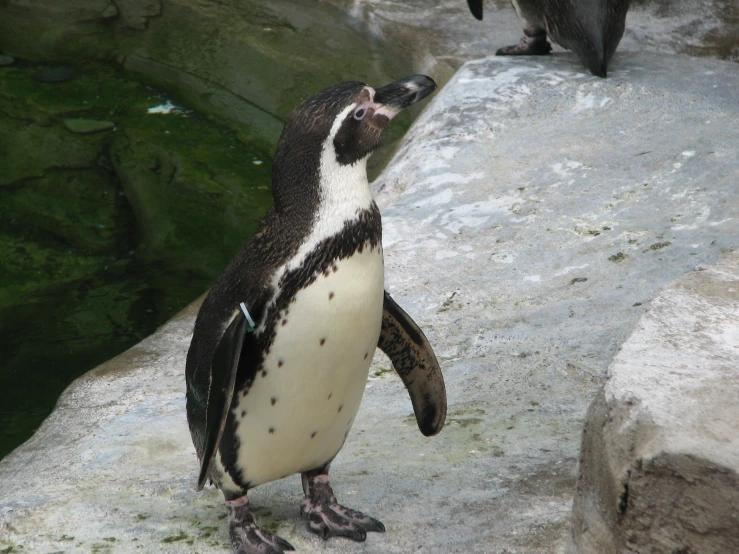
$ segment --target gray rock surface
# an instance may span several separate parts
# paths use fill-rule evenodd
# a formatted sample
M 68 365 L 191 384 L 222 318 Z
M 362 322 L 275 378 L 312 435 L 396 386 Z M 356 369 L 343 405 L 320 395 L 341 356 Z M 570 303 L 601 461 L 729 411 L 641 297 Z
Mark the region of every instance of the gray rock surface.
M 663 554 L 678 552 L 715 553 L 739 552 L 739 403 L 739 251 L 717 264 L 689 274 L 662 290 L 610 366 L 606 386 L 589 409 L 583 439 L 580 473 L 573 514 L 574 539 L 581 553 L 613 554 L 631 552 Z
M 301 491 L 297 476 L 260 487 L 251 495 L 261 524 L 285 537 L 302 552 L 349 553 L 465 552 L 556 553 L 569 549 L 571 508 L 583 419 L 611 360 L 661 287 L 699 265 L 713 263 L 739 244 L 736 143 L 739 138 L 739 74 L 731 63 L 640 53 L 618 63 L 607 81 L 587 75 L 574 57 L 556 56 L 543 60 L 493 58 L 468 63 L 432 101 L 375 187 L 383 213 L 388 290 L 427 332 L 445 371 L 449 401 L 447 425 L 440 435 L 429 440 L 418 433 L 406 393 L 384 358 L 378 354 L 354 430 L 331 470 L 338 498 L 383 520 L 389 532 L 370 535 L 363 545 L 335 539 L 326 543 L 310 534 L 298 513 Z M 225 510 L 217 490 L 193 491 L 198 468 L 184 416 L 184 359 L 195 312 L 194 305 L 138 346 L 75 382 L 61 398 L 57 410 L 28 443 L 0 462 L 0 547 L 35 552 L 226 552 Z
M 735 2 L 726 2 L 722 0 L 633 0 L 627 22 L 627 30 L 625 40 L 626 49 L 639 49 L 672 54 L 678 53 L 699 56 L 708 56 L 739 62 L 739 5 Z

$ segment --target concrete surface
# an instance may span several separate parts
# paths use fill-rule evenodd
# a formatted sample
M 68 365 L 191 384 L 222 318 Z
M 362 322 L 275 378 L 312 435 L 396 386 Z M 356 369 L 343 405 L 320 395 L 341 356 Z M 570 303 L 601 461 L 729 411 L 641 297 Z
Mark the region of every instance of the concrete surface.
M 574 539 L 581 553 L 616 554 L 630 552 L 661 554 L 680 552 L 711 553 L 739 552 L 739 386 L 739 251 L 717 264 L 686 275 L 661 291 L 613 361 L 604 389 L 589 409 L 583 439 L 578 485 L 573 514 Z
M 738 203 L 739 76 L 733 63 L 638 53 L 619 63 L 607 81 L 586 75 L 575 59 L 557 55 L 542 61 L 494 58 L 467 63 L 436 96 L 408 133 L 403 147 L 375 184 L 383 215 L 388 289 L 429 335 L 445 372 L 449 401 L 447 425 L 440 435 L 427 440 L 418 432 L 407 395 L 385 359 L 378 354 L 354 429 L 331 471 L 338 498 L 379 518 L 388 528 L 386 535 L 371 534 L 363 545 L 335 539 L 326 543 L 310 534 L 298 513 L 301 491 L 297 476 L 260 487 L 251 495 L 260 523 L 288 539 L 300 552 L 351 553 L 463 552 L 468 553 L 557 553 L 569 550 L 571 509 L 583 419 L 613 357 L 661 287 L 699 265 L 714 263 L 739 244 Z M 60 400 L 58 408 L 31 440 L 0 463 L 0 548 L 10 552 L 225 552 L 228 548 L 224 506 L 217 490 L 194 491 L 198 467 L 185 422 L 183 363 L 196 308 L 191 307 L 141 344 L 73 383 Z

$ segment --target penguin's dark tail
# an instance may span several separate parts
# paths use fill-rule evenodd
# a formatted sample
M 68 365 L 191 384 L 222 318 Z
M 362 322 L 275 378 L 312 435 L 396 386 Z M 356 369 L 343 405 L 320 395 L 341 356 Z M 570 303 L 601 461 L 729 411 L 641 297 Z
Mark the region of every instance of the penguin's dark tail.
M 592 74 L 603 78 L 607 77 L 607 68 L 624 32 L 626 15 L 630 4 L 629 0 L 594 0 L 595 4 L 591 2 L 590 9 L 579 8 L 577 16 L 580 31 L 582 37 L 578 44 L 579 48 L 572 48 L 577 54 Z
M 607 78 L 607 69 L 608 61 L 603 53 L 602 49 L 599 48 L 600 52 L 596 52 L 594 56 L 589 56 L 585 59 L 583 61 L 593 75 L 603 78 Z
M 607 77 L 607 72 L 608 60 L 605 54 L 602 38 L 596 37 L 583 34 L 572 38 L 566 37 L 570 40 L 561 40 L 561 45 L 574 52 L 593 75 L 604 78 Z

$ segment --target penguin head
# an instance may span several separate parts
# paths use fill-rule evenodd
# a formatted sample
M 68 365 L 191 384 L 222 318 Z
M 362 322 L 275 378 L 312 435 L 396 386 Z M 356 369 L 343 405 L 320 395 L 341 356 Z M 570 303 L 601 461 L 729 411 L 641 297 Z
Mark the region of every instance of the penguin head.
M 321 181 L 328 174 L 361 173 L 366 183 L 366 159 L 380 145 L 384 129 L 398 112 L 432 93 L 437 87 L 431 78 L 421 75 L 413 75 L 376 89 L 361 82 L 346 82 L 326 89 L 300 104 L 289 116 L 278 143 L 273 166 L 273 194 L 277 210 L 297 209 L 302 210 L 316 203 L 322 186 Z
M 423 75 L 413 75 L 376 89 L 360 82 L 348 82 L 333 86 L 319 93 L 300 104 L 290 115 L 279 141 L 275 158 L 275 165 L 289 156 L 293 161 L 298 148 L 308 149 L 311 145 L 323 147 L 330 142 L 336 153 L 336 161 L 342 165 L 350 165 L 368 157 L 381 143 L 384 128 L 400 110 L 424 98 L 436 89 L 435 81 Z
M 377 89 L 364 85 L 343 109 L 339 111 L 332 126 L 331 133 L 337 162 L 342 165 L 349 165 L 365 158 L 380 145 L 384 128 L 402 109 L 415 103 L 432 93 L 436 88 L 435 82 L 427 76 L 417 75 L 399 80 Z

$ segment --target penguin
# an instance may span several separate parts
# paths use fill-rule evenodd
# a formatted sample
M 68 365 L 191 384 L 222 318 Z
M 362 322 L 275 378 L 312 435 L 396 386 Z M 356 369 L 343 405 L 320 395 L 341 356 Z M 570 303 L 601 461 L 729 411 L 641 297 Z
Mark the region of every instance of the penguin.
M 359 407 L 376 347 L 386 353 L 407 389 L 421 433 L 429 437 L 440 432 L 446 418 L 446 395 L 443 377 L 433 349 L 417 324 L 385 291 L 380 212 L 371 195 L 366 170 L 367 158 L 380 144 L 384 128 L 400 110 L 428 96 L 437 88 L 433 79 L 417 74 L 376 89 L 359 82 L 348 82 L 328 88 L 299 105 L 288 118 L 278 143 L 273 166 L 273 205 L 254 234 L 211 289 L 198 312 L 186 362 L 186 416 L 200 464 L 198 491 L 209 480 L 222 491 L 226 502 L 232 550 L 239 554 L 280 554 L 294 549 L 286 540 L 258 526 L 248 502 L 247 492 L 258 485 L 300 473 L 305 497 L 300 508 L 311 530 L 326 539 L 335 535 L 364 542 L 367 532 L 385 532 L 382 522 L 338 503 L 329 481 L 329 467 L 346 440 Z
M 625 21 L 631 0 L 510 0 L 523 25 L 524 37 L 515 45 L 504 47 L 496 51 L 496 55 L 545 55 L 550 53 L 552 47 L 547 40 L 547 34 L 555 42 L 565 48 L 575 52 L 592 74 L 603 78 L 607 77 L 607 67 L 622 37 L 625 27 Z M 482 0 L 468 0 L 468 5 L 473 16 L 479 20 L 483 18 Z

